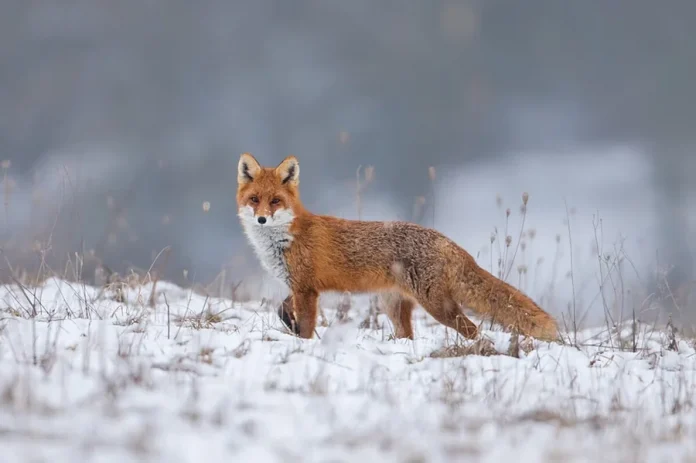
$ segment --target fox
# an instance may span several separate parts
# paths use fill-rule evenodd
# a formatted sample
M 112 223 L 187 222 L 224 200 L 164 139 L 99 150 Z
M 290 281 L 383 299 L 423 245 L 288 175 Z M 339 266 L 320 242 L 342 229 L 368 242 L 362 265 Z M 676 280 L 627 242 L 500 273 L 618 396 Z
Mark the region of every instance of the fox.
M 439 231 L 409 221 L 392 221 L 354 220 L 312 213 L 305 208 L 300 198 L 300 166 L 296 156 L 290 154 L 276 167 L 263 166 L 249 153 L 242 153 L 238 162 L 237 195 L 238 215 L 244 234 L 264 270 L 290 290 L 278 311 L 281 321 L 296 336 L 309 340 L 314 336 L 317 320 L 319 295 L 324 292 L 377 293 L 388 294 L 387 315 L 393 326 L 395 338 L 414 339 L 412 312 L 419 305 L 441 324 L 454 330 L 468 340 L 478 337 L 478 326 L 464 314 L 466 310 L 501 324 L 504 329 L 545 341 L 555 341 L 560 338 L 556 320 L 521 291 L 479 266 L 471 254 Z

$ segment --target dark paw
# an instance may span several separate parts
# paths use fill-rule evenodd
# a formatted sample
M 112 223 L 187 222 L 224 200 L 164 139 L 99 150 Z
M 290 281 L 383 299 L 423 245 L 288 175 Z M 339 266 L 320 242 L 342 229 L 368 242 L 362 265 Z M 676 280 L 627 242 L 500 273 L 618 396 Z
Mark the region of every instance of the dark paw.
M 299 327 L 291 311 L 291 300 L 286 299 L 279 308 L 277 313 L 280 319 L 288 331 L 298 336 L 300 332 Z

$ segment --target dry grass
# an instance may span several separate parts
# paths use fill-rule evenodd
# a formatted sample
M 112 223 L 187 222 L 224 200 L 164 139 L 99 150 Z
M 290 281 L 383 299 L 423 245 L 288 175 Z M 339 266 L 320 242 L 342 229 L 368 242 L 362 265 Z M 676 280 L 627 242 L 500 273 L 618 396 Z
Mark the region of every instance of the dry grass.
M 488 356 L 499 355 L 499 352 L 495 349 L 494 345 L 490 340 L 482 338 L 467 344 L 457 344 L 445 346 L 430 353 L 430 357 L 435 358 L 444 358 L 461 357 L 473 355 Z

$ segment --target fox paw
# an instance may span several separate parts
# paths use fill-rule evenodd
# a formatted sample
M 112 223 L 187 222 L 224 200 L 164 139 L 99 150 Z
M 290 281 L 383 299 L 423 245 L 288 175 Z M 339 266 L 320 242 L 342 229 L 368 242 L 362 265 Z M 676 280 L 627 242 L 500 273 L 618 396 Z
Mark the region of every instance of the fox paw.
M 297 336 L 300 334 L 299 327 L 293 315 L 285 308 L 285 303 L 278 308 L 278 315 L 281 321 L 288 331 L 293 334 Z

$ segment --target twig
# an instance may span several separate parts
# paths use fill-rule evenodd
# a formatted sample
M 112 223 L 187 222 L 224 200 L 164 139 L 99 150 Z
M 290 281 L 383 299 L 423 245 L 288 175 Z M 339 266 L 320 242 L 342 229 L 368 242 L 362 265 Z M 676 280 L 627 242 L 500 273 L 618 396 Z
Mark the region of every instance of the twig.
M 167 299 L 166 294 L 166 292 L 163 292 L 163 296 L 167 310 L 167 338 L 169 341 L 170 337 L 170 306 Z
M 574 344 L 578 345 L 577 344 L 577 335 L 576 312 L 576 306 L 575 287 L 573 267 L 573 253 L 572 238 L 570 222 L 570 216 L 566 200 L 564 198 L 565 210 L 566 208 L 567 224 L 569 241 L 570 255 L 569 254 L 570 262 L 570 274 L 572 294 L 573 321 L 574 339 Z

